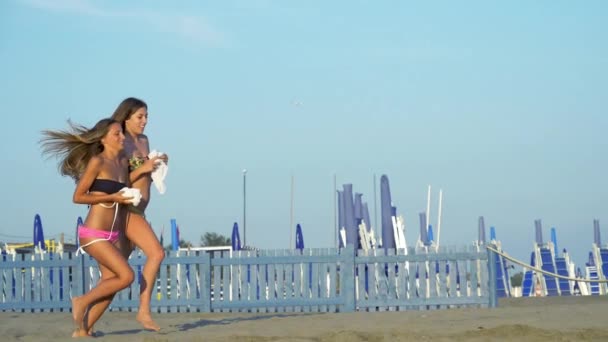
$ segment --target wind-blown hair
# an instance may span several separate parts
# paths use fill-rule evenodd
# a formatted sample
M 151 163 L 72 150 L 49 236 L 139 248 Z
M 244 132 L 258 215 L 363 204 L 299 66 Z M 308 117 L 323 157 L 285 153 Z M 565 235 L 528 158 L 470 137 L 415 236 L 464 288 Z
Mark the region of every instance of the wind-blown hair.
M 130 97 L 123 100 L 116 109 L 111 118 L 115 120 L 120 123 L 124 131 L 126 131 L 125 122 L 127 120 L 138 110 L 141 108 L 147 108 L 147 104 L 142 100 L 132 97 Z
M 101 153 L 104 149 L 101 140 L 108 132 L 111 125 L 118 122 L 110 118 L 106 118 L 99 121 L 93 128 L 89 129 L 81 125 L 75 124 L 68 120 L 69 130 L 42 130 L 43 137 L 40 140 L 43 155 L 54 156 L 59 159 L 58 170 L 62 176 L 68 176 L 78 181 L 85 169 L 87 164 L 92 157 Z

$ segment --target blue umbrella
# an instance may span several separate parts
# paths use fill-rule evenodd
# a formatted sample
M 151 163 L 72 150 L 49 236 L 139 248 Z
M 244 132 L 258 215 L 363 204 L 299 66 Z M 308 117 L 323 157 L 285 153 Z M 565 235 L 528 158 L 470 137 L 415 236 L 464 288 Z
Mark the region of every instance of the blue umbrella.
M 46 248 L 41 219 L 39 214 L 36 214 L 35 217 L 33 231 L 33 241 L 34 247 L 40 246 L 41 250 L 46 250 Z
M 601 238 L 600 231 L 599 220 L 598 219 L 594 219 L 593 226 L 594 224 L 594 241 L 597 246 L 601 246 Z
M 354 206 L 354 212 L 355 222 L 357 226 L 361 223 L 364 217 L 363 216 L 363 205 L 362 198 L 363 194 L 359 193 L 355 193 Z M 357 234 L 358 232 L 358 226 L 357 228 Z
M 172 248 L 173 252 L 179 249 L 179 233 L 176 221 L 176 219 L 172 219 L 170 220 L 171 226 Z
M 543 243 L 542 228 L 542 223 L 540 219 L 536 219 L 534 223 L 535 223 L 535 229 L 536 243 L 540 245 L 544 244 Z
M 456 268 L 456 280 L 457 288 L 460 289 L 460 277 L 459 266 L 458 262 L 455 264 Z
M 370 218 L 368 206 L 367 202 L 364 202 L 363 205 L 363 221 L 365 222 L 367 231 L 370 232 L 371 232 L 372 226 Z
M 486 242 L 486 237 L 485 224 L 484 217 L 482 216 L 480 216 L 478 220 L 478 243 L 481 244 L 485 244 Z
M 76 243 L 76 247 L 79 248 L 80 246 L 78 234 L 78 227 L 82 225 L 83 225 L 83 221 L 81 217 L 79 216 L 77 219 L 76 232 L 75 239 Z
M 236 251 L 241 250 L 241 244 L 239 231 L 238 224 L 236 221 L 233 226 L 231 239 L 232 249 Z
M 352 184 L 343 184 L 343 205 L 345 218 L 346 240 L 346 244 L 352 244 L 356 248 L 358 245 L 358 233 L 356 223 L 355 215 L 354 202 L 352 190 Z
M 559 256 L 558 255 L 558 248 L 557 241 L 556 230 L 553 226 L 551 229 L 551 240 L 553 243 L 555 257 Z
M 305 247 L 302 229 L 300 224 L 297 224 L 296 228 L 295 247 L 296 249 L 300 250 L 301 253 Z M 312 289 L 312 263 L 309 263 L 308 268 L 308 281 L 309 289 Z M 292 271 L 292 280 L 293 279 L 294 271 Z
M 392 204 L 389 183 L 387 175 L 382 175 L 380 181 L 381 217 L 382 246 L 385 250 L 389 248 L 396 248 L 392 220 Z
M 301 225 L 299 224 L 297 224 L 296 228 L 295 247 L 296 249 L 300 249 L 300 250 L 304 249 L 304 240 Z
M 427 244 L 430 245 L 434 240 L 432 225 L 428 225 Z
M 422 213 L 419 213 L 420 227 L 420 241 L 425 245 L 427 245 L 428 237 L 428 229 L 426 221 L 426 215 L 424 212 L 420 212 Z

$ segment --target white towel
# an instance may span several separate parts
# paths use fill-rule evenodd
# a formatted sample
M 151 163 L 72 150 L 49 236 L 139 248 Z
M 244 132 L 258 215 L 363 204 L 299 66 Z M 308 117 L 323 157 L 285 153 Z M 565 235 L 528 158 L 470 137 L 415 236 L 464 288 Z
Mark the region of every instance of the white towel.
M 140 201 L 142 196 L 140 190 L 137 188 L 131 188 L 125 187 L 120 190 L 126 198 L 127 197 L 133 197 L 130 201 L 134 206 L 138 205 Z
M 160 194 L 164 194 L 166 190 L 166 186 L 164 180 L 167 174 L 168 170 L 168 166 L 162 159 L 158 159 L 156 162 L 156 169 L 152 172 L 151 176 L 154 184 Z M 156 151 L 157 150 L 153 150 L 149 153 L 148 158 L 152 158 L 162 156 L 164 153 Z

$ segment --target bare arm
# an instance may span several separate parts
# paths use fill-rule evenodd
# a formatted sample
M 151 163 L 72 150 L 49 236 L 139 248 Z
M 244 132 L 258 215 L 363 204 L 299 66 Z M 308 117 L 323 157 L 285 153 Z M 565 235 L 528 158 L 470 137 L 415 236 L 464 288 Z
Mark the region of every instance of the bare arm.
M 129 178 L 132 183 L 136 181 L 141 177 L 148 173 L 152 173 L 156 168 L 156 160 L 162 160 L 168 163 L 168 157 L 165 155 L 163 155 L 158 157 L 154 157 L 146 160 L 140 167 L 134 170 L 129 174 Z M 149 141 L 147 137 L 143 135 L 142 139 L 145 145 L 145 151 L 138 151 L 142 154 L 147 156 L 149 153 Z
M 129 173 L 129 178 L 132 184 L 134 182 L 138 179 L 144 175 L 148 173 L 150 173 L 154 171 L 156 167 L 155 165 L 157 160 L 161 159 L 161 157 L 154 157 L 150 159 L 148 159 L 138 168 Z

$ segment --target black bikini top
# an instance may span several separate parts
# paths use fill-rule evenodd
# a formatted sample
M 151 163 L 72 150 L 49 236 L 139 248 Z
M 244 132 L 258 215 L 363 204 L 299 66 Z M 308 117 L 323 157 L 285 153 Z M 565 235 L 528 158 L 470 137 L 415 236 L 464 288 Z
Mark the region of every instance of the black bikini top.
M 96 191 L 103 192 L 107 194 L 112 194 L 118 192 L 123 188 L 126 187 L 126 184 L 119 182 L 107 179 L 95 179 L 91 185 L 88 191 Z

